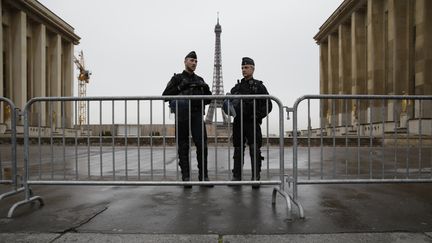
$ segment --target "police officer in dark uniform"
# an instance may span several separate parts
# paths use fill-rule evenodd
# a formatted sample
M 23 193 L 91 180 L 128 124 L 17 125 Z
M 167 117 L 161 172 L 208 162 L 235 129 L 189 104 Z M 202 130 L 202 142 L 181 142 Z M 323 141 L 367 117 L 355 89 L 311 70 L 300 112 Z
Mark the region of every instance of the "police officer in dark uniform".
M 241 101 L 237 100 L 233 101 L 233 105 L 237 115 L 234 117 L 233 132 L 234 158 L 233 181 L 238 181 L 242 180 L 242 166 L 241 162 L 243 157 L 246 143 L 249 145 L 250 156 L 251 160 L 252 176 L 251 180 L 260 180 L 260 176 L 261 166 L 263 158 L 260 150 L 262 146 L 262 137 L 261 126 L 262 120 L 272 109 L 272 104 L 270 100 L 266 99 L 255 99 L 255 117 L 254 114 L 254 99 L 243 99 L 242 101 L 243 105 L 241 110 Z M 235 85 L 231 90 L 231 94 L 244 95 L 249 95 L 269 94 L 262 81 L 257 80 L 252 77 L 255 69 L 255 65 L 254 60 L 248 57 L 244 57 L 242 60 L 242 74 L 244 78 Z M 243 116 L 243 151 L 242 148 L 242 137 L 241 116 Z M 259 188 L 259 185 L 254 185 L 253 188 Z
M 193 141 L 197 149 L 197 157 L 200 181 L 209 181 L 207 166 L 207 156 L 208 152 L 207 145 L 207 136 L 205 124 L 203 120 L 204 110 L 202 103 L 208 104 L 212 101 L 208 100 L 190 100 L 190 105 L 191 109 L 189 112 L 189 100 L 180 100 L 170 101 L 170 105 L 171 111 L 177 112 L 176 117 L 178 140 L 178 149 L 179 163 L 181 170 L 183 181 L 190 181 L 189 155 L 189 122 L 190 122 Z M 162 95 L 212 95 L 209 87 L 202 78 L 194 73 L 197 65 L 197 54 L 193 51 L 186 56 L 184 61 L 185 69 L 182 73 L 174 75 L 169 82 Z M 191 186 L 184 186 L 189 188 Z M 190 113 L 190 121 L 189 120 Z

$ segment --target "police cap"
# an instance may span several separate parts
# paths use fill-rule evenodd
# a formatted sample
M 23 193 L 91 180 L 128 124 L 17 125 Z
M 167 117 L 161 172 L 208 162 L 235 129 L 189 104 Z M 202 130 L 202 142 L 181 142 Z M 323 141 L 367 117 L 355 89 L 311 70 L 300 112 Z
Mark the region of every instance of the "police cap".
M 255 66 L 254 61 L 254 60 L 248 57 L 243 57 L 242 60 L 242 64 L 240 65 L 251 65 Z
M 190 53 L 186 55 L 185 59 L 188 58 L 192 58 L 197 59 L 197 55 L 196 55 L 195 51 L 191 51 Z

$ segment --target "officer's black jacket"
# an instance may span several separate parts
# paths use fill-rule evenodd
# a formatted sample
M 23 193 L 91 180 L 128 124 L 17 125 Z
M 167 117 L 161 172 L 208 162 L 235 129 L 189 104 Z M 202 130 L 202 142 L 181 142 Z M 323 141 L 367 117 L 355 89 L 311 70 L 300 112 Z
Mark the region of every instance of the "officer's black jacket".
M 245 95 L 249 94 L 254 95 L 265 94 L 269 94 L 267 90 L 262 81 L 254 79 L 246 80 L 243 78 L 240 82 L 235 85 L 231 90 L 231 94 L 236 95 Z M 266 99 L 256 99 L 255 106 L 256 110 L 255 114 L 257 119 L 261 124 L 261 120 L 265 117 L 270 113 L 272 109 L 272 105 L 271 100 L 268 100 L 268 113 L 267 109 Z M 243 99 L 243 119 L 253 119 L 253 99 Z M 239 105 L 235 107 L 236 111 L 240 113 L 240 109 Z
M 212 94 L 209 87 L 205 82 L 203 78 L 195 74 L 196 73 L 190 74 L 184 70 L 181 74 L 174 74 L 174 75 L 169 82 L 162 95 L 210 95 Z
M 174 74 L 170 81 L 168 83 L 162 95 L 164 96 L 173 95 L 210 95 L 212 94 L 209 87 L 205 82 L 203 78 L 195 74 L 196 73 L 191 74 L 185 71 L 181 72 L 183 73 L 178 74 Z M 201 100 L 193 100 L 191 103 L 193 109 L 194 110 L 201 110 Z M 209 99 L 204 100 L 204 105 L 208 104 L 212 101 Z

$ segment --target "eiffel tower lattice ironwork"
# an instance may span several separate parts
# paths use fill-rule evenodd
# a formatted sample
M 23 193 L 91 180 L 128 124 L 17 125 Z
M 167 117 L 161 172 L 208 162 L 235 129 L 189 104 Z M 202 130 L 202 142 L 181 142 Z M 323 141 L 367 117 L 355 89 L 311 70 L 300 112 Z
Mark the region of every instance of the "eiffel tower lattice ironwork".
M 216 37 L 215 42 L 215 46 L 214 69 L 213 75 L 212 94 L 215 95 L 224 95 L 223 79 L 222 74 L 222 67 L 221 44 L 221 38 L 220 38 L 222 30 L 221 26 L 219 23 L 219 15 L 217 21 L 215 28 L 215 33 Z M 218 121 L 217 116 L 217 111 L 220 110 L 222 115 L 224 125 L 229 122 L 228 117 L 222 112 L 222 108 L 223 100 L 214 100 L 210 103 L 206 118 L 206 123 L 213 123 L 213 120 Z

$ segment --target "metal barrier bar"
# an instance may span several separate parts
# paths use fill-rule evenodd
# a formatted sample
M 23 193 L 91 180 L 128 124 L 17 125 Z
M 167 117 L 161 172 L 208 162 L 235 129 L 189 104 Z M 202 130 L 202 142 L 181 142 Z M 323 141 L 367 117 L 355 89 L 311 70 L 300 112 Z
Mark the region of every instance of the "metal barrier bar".
M 240 102 L 240 114 L 241 118 L 240 127 L 240 145 L 241 163 L 241 172 L 240 174 L 242 178 L 244 175 L 243 171 L 244 161 L 244 149 L 245 151 L 244 144 L 244 121 L 243 112 L 244 112 L 243 108 L 244 104 L 243 103 L 243 99 L 241 99 Z M 234 152 L 235 154 L 235 151 Z
M 336 141 L 336 134 L 335 127 L 336 119 L 335 102 L 336 101 L 332 100 L 332 133 L 333 151 L 333 162 L 332 160 L 333 168 L 333 180 L 336 176 L 336 147 L 335 149 Z
M 302 180 L 297 182 L 297 185 L 301 185 L 328 184 L 392 184 L 411 183 L 432 183 L 432 180 L 428 179 L 357 179 L 353 180 L 341 179 L 335 179 L 337 180 L 330 179 L 332 180 L 327 180 L 324 182 L 321 180 Z
M 359 127 L 357 130 L 357 178 L 360 178 L 360 145 L 360 133 L 361 131 Z M 358 118 L 358 122 L 362 121 L 361 120 L 361 116 L 360 107 L 361 107 L 358 99 L 356 100 L 358 109 L 357 110 Z
M 124 122 L 125 126 L 124 130 L 125 134 L 124 137 L 125 155 L 124 154 L 125 162 L 125 176 L 127 181 L 128 179 L 128 133 L 127 124 L 128 126 L 127 119 L 127 100 L 125 100 L 124 105 L 125 106 L 124 109 L 125 110 L 124 115 Z
M 151 180 L 153 180 L 153 171 L 154 167 L 153 162 L 153 104 L 151 99 L 150 102 L 150 160 Z
M 54 118 L 52 118 L 57 116 L 53 116 L 52 104 L 50 101 L 49 105 L 49 109 L 50 131 L 51 129 L 50 136 L 50 142 L 51 160 L 51 179 L 54 179 L 54 156 L 53 139 L 53 132 L 54 126 L 56 121 L 53 122 Z
M 333 184 L 375 184 L 398 183 L 432 183 L 432 177 L 423 175 L 427 171 L 422 161 L 424 152 L 431 153 L 432 131 L 432 117 L 424 117 L 423 111 L 425 103 L 432 104 L 432 96 L 428 95 L 421 96 L 417 95 L 307 95 L 296 100 L 293 109 L 293 202 L 298 204 L 298 185 Z M 320 104 L 320 122 L 318 130 L 322 132 L 317 137 L 320 141 L 320 158 L 312 158 L 308 156 L 307 163 L 299 165 L 298 156 L 299 113 L 299 107 L 303 101 L 307 101 L 307 119 L 310 119 L 310 100 L 318 100 Z M 331 104 L 331 120 L 327 125 L 323 125 L 324 112 L 329 110 L 323 107 L 324 103 Z M 351 99 L 353 104 L 357 104 L 353 109 L 354 119 L 349 125 L 348 112 L 348 103 Z M 338 114 L 334 113 L 336 100 L 340 100 L 339 104 L 344 105 L 346 109 L 337 109 Z M 323 153 L 323 147 L 332 146 L 333 151 L 331 155 Z M 422 126 L 428 121 L 431 125 L 431 129 L 425 133 Z M 341 117 L 342 123 L 335 127 L 335 116 Z M 323 135 L 323 129 L 331 129 L 331 135 Z M 357 160 L 357 171 L 349 169 L 356 165 L 349 161 Z M 353 158 L 349 152 L 357 150 L 357 159 Z M 349 135 L 349 127 L 358 130 Z M 337 148 L 342 142 L 344 138 L 345 147 Z M 345 163 L 345 169 L 337 168 Z M 432 176 L 432 162 L 429 167 Z M 345 113 L 345 122 L 343 117 L 340 113 Z M 425 139 L 429 140 L 425 148 Z M 331 156 L 330 162 L 325 156 Z M 319 166 L 319 171 L 312 171 Z M 308 141 L 308 152 L 311 146 Z M 310 131 L 308 126 L 307 130 L 309 135 Z M 329 167 L 334 169 L 329 172 Z M 392 118 L 388 114 L 394 114 Z M 357 137 L 357 143 L 353 142 Z M 338 151 L 346 151 L 339 154 Z M 393 149 L 387 147 L 392 145 Z M 391 127 L 393 122 L 393 132 Z
M 192 179 L 192 174 L 191 153 L 191 141 L 192 137 L 191 124 L 191 100 L 188 100 L 188 144 L 189 142 L 188 146 L 189 150 L 188 151 L 189 155 L 188 156 L 188 167 L 189 173 L 188 171 L 189 177 L 190 182 Z
M 256 119 L 254 119 L 253 122 L 253 143 L 253 155 L 254 153 L 253 159 L 251 157 L 251 160 L 253 160 L 252 170 L 252 180 L 257 180 L 256 174 L 257 172 L 257 154 L 258 156 L 257 150 L 256 131 Z M 257 100 L 253 99 L 253 117 L 256 117 L 256 101 Z
M 267 98 L 266 101 L 266 114 L 268 114 L 266 117 L 266 142 L 267 152 L 266 156 L 267 162 L 267 179 L 271 178 L 270 177 L 270 163 L 269 146 L 270 146 L 269 142 L 269 102 L 268 104 L 269 100 Z
M 423 142 L 422 139 L 423 135 L 422 134 L 422 121 L 423 113 L 422 100 L 420 100 L 419 103 L 419 108 L 420 112 L 419 119 L 419 131 L 418 129 L 419 137 L 419 172 L 419 176 L 421 176 L 422 172 L 422 149 L 421 149 L 423 144 L 421 143 Z
M 41 114 L 42 108 L 41 110 L 42 102 L 40 102 L 38 108 L 39 106 L 38 113 L 38 142 L 39 166 L 39 179 L 41 179 L 42 171 L 41 172 L 42 163 L 41 138 Z
M 201 166 L 202 170 L 202 181 L 206 180 L 205 179 L 204 173 L 205 163 L 205 152 L 204 137 L 205 132 L 204 129 L 205 123 L 203 120 L 200 125 L 201 125 L 201 146 L 202 154 L 201 158 L 202 162 Z M 201 100 L 201 114 L 204 114 L 204 108 L 205 108 L 204 104 L 204 100 Z M 215 161 L 217 161 L 217 148 L 216 151 L 215 156 Z M 216 114 L 215 115 L 215 125 L 217 121 L 217 117 Z M 215 130 L 215 138 L 216 136 L 216 128 Z M 217 110 L 218 109 L 215 109 L 215 113 L 216 113 Z M 216 179 L 217 177 L 217 171 L 216 173 Z M 217 164 L 216 167 L 217 169 Z M 215 100 L 214 102 L 216 102 Z M 216 105 L 215 106 L 216 108 Z
M 137 100 L 137 125 L 138 129 L 137 134 L 137 154 L 138 172 L 138 180 L 142 179 L 141 178 L 141 157 L 140 148 L 141 144 L 140 137 L 141 133 L 140 124 L 140 102 L 141 101 Z M 165 163 L 165 156 L 164 158 L 164 165 Z M 165 123 L 165 118 L 164 116 L 164 121 Z M 163 115 L 165 116 L 165 113 Z
M 321 179 L 323 179 L 323 148 L 323 121 L 321 121 L 320 124 L 320 155 L 321 153 L 320 159 L 321 157 L 320 164 L 320 171 Z M 323 103 L 321 103 L 321 109 L 323 110 L 325 109 L 322 109 Z M 295 144 L 296 144 L 296 141 L 292 143 Z M 297 130 L 293 128 L 293 131 Z
M 231 136 L 228 136 L 228 145 L 227 143 L 228 151 L 228 167 L 227 165 L 228 171 L 231 171 L 231 149 L 230 151 L 231 145 Z M 229 120 L 227 130 L 228 128 L 228 134 L 232 134 L 231 131 L 231 109 L 228 109 L 228 118 Z M 228 175 L 227 179 L 230 180 L 232 179 L 232 173 L 228 173 Z M 231 105 L 231 102 L 228 98 L 228 107 L 232 106 Z
M 176 129 L 175 127 L 176 136 L 175 134 L 176 144 L 176 166 L 176 179 L 179 180 L 179 172 L 178 168 L 179 162 L 179 153 L 178 155 L 179 148 L 178 143 L 179 145 L 178 132 L 178 116 L 179 112 L 178 107 L 178 102 L 176 102 L 175 105 L 175 117 L 176 115 L 175 125 Z
M 91 101 L 87 100 L 87 105 L 86 103 L 87 109 L 87 163 L 88 175 L 88 179 L 92 178 L 91 177 L 91 173 L 90 158 L 90 125 L 89 127 L 90 121 L 90 102 Z
M 115 101 L 113 99 L 112 102 L 112 129 L 111 133 L 112 131 L 111 137 L 112 135 L 112 162 L 113 168 L 112 166 L 113 174 L 113 180 L 117 179 L 116 178 L 116 174 L 115 157 L 115 129 L 114 131 L 115 118 L 114 113 L 115 115 L 115 108 L 114 110 L 115 105 Z
M 99 101 L 99 135 L 99 153 L 100 165 L 99 163 L 100 169 L 100 176 L 103 177 L 103 164 L 102 141 L 102 101 Z
M 310 100 L 308 100 L 308 132 L 307 136 L 308 142 L 308 177 L 310 180 L 310 176 L 311 162 L 310 164 L 311 156 L 311 152 L 310 148 L 311 142 L 310 137 L 311 129 L 310 108 Z
M 81 124 L 78 123 L 78 109 L 77 105 L 79 103 L 76 101 L 74 101 L 75 113 L 75 133 L 75 179 L 78 180 L 78 124 L 80 129 L 81 129 Z M 39 135 L 40 137 L 40 134 Z
M 166 132 L 165 115 L 165 105 L 163 105 L 163 165 L 164 177 L 162 178 L 166 179 Z
M 393 113 L 394 119 L 394 145 L 395 143 L 394 150 L 394 179 L 398 178 L 397 177 L 397 165 L 398 161 L 397 159 L 398 141 L 398 140 L 397 121 L 397 111 L 395 108 Z
M 349 175 L 348 174 L 348 159 L 347 159 L 349 155 L 348 148 L 348 120 L 349 122 L 348 113 L 348 103 L 345 99 L 344 106 L 345 104 L 345 158 L 346 156 L 345 163 L 345 176 Z M 309 104 L 309 99 L 308 102 Z
M 373 108 L 374 110 L 373 101 L 371 100 L 369 100 L 369 108 L 370 106 L 369 113 L 369 121 L 370 119 L 369 126 L 369 142 L 368 153 L 369 171 L 369 178 L 372 179 L 372 160 L 371 155 L 372 157 L 373 137 Z
M 214 109 L 215 122 L 213 123 L 214 125 L 214 129 L 215 137 L 214 135 L 215 151 L 215 176 L 217 177 L 218 174 L 217 169 L 218 168 L 217 164 L 218 156 L 217 158 L 218 145 L 218 141 L 217 124 L 217 109 Z M 216 99 L 214 102 L 214 106 L 217 107 L 216 104 Z
M 382 100 L 382 138 L 384 142 L 385 140 L 385 118 L 386 114 L 385 109 L 385 100 Z M 381 157 L 382 163 L 382 168 L 381 179 L 384 179 L 385 177 L 385 165 L 384 161 L 385 157 L 385 143 L 382 143 L 382 159 Z
M 410 134 L 409 129 L 409 122 L 407 122 L 406 133 L 406 140 L 407 144 L 406 149 L 406 175 L 405 173 L 406 178 L 409 178 L 410 172 L 409 157 L 408 157 L 410 149 L 408 148 L 410 148 L 409 135 Z
M 62 123 L 62 137 L 63 155 L 63 178 L 65 181 L 66 177 L 66 148 L 65 131 L 65 126 L 66 128 L 65 119 L 65 108 L 63 100 L 61 103 Z

